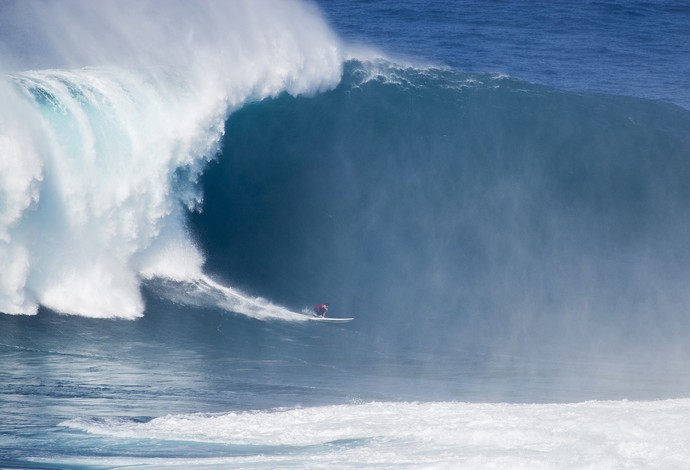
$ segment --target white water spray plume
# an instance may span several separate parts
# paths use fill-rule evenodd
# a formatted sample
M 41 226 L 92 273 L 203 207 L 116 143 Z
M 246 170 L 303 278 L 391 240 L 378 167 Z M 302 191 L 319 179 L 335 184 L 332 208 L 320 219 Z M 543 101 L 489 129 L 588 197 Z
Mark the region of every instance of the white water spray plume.
M 196 181 L 206 164 L 217 154 L 227 115 L 247 103 L 283 93 L 312 94 L 335 86 L 341 77 L 343 57 L 340 44 L 314 7 L 291 0 L 250 0 L 227 2 L 195 1 L 27 1 L 2 3 L 0 16 L 14 19 L 11 26 L 0 21 L 4 46 L 0 51 L 0 186 L 0 313 L 36 314 L 39 304 L 59 312 L 94 317 L 135 318 L 143 314 L 144 305 L 140 291 L 140 280 L 153 277 L 188 280 L 202 277 L 203 256 L 186 233 L 185 210 L 198 208 L 202 197 Z

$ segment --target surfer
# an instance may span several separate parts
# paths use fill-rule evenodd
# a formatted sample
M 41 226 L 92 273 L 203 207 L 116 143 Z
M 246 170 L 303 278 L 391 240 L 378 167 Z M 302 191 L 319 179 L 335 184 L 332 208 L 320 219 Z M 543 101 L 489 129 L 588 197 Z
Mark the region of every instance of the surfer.
M 329 309 L 329 308 L 328 304 L 324 303 L 320 304 L 315 304 L 314 309 L 315 316 L 325 318 L 326 315 Z

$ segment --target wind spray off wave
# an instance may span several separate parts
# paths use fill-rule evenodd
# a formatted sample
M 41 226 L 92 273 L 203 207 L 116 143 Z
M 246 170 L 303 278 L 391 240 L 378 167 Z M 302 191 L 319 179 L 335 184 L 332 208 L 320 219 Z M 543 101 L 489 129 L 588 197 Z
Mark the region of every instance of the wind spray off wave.
M 86 316 L 133 318 L 142 315 L 144 307 L 139 288 L 141 278 L 161 277 L 179 280 L 200 278 L 203 257 L 185 230 L 185 210 L 197 208 L 202 197 L 195 184 L 206 163 L 217 153 L 227 114 L 247 103 L 286 92 L 293 94 L 310 94 L 335 86 L 340 78 L 342 60 L 339 43 L 315 10 L 296 1 L 190 2 L 150 2 L 25 2 L 3 8 L 15 8 L 19 26 L 39 32 L 30 59 L 16 51 L 25 46 L 12 43 L 0 60 L 1 68 L 13 70 L 0 80 L 0 261 L 5 270 L 0 280 L 0 311 L 15 314 L 36 314 L 39 304 L 61 312 Z M 26 69 L 47 64 L 50 68 Z

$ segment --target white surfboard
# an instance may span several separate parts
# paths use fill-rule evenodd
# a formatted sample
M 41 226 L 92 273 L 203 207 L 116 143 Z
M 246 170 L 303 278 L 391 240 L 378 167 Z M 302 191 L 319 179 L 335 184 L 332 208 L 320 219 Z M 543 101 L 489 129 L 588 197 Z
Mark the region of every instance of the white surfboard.
M 329 322 L 348 322 L 353 320 L 355 318 L 348 318 L 326 317 L 321 317 L 311 316 L 313 317 L 309 317 L 309 319 L 314 321 Z

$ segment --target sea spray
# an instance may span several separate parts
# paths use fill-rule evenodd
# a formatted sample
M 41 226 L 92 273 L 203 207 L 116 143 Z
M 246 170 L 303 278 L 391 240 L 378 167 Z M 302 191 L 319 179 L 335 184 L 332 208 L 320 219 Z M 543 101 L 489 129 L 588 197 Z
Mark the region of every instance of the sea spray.
M 36 53 L 52 68 L 13 72 L 4 76 L 0 93 L 4 105 L 0 109 L 0 196 L 0 264 L 8 267 L 0 283 L 0 312 L 35 314 L 39 304 L 61 312 L 86 316 L 133 318 L 142 315 L 145 307 L 139 291 L 140 278 L 160 276 L 178 279 L 200 277 L 203 256 L 190 239 L 185 226 L 185 211 L 199 208 L 200 196 L 196 182 L 206 163 L 217 154 L 227 114 L 247 103 L 283 93 L 312 94 L 337 84 L 341 71 L 340 45 L 313 8 L 302 3 L 261 1 L 218 5 L 212 2 L 166 2 L 163 9 L 160 2 L 30 2 L 5 7 L 16 10 L 17 23 L 41 32 L 34 37 Z M 9 46 L 0 60 L 3 64 L 22 65 Z

